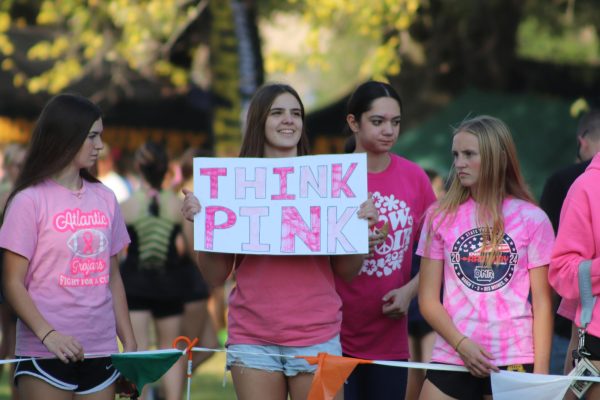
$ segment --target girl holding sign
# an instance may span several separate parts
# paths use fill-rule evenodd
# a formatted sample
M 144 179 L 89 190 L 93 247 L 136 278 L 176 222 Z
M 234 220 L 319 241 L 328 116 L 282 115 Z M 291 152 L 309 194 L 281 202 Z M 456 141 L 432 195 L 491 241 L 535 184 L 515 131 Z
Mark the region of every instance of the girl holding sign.
M 410 279 L 412 251 L 419 231 L 421 219 L 428 206 L 436 200 L 426 173 L 416 164 L 389 152 L 399 136 L 402 107 L 401 99 L 393 87 L 383 82 L 369 81 L 359 86 L 350 97 L 348 104 L 347 125 L 355 140 L 355 152 L 367 153 L 368 189 L 379 212 L 379 231 L 387 231 L 385 238 L 364 261 L 358 276 L 351 283 L 336 277 L 336 288 L 343 302 L 343 317 L 341 337 L 344 354 L 357 358 L 400 361 L 409 359 L 407 320 L 408 306 L 417 293 L 418 277 Z M 358 365 L 347 381 L 344 392 L 345 400 L 364 399 L 393 399 L 404 398 L 408 371 L 403 368 L 393 368 L 377 365 Z
M 304 360 L 273 356 L 278 353 L 287 356 L 304 355 L 309 356 L 324 352 L 335 355 L 341 355 L 339 336 L 341 320 L 341 301 L 335 290 L 334 275 L 350 281 L 358 271 L 364 257 L 360 255 L 328 256 L 273 256 L 241 255 L 203 252 L 198 254 L 200 268 L 209 284 L 216 286 L 222 284 L 234 268 L 237 283 L 230 296 L 228 320 L 228 345 L 227 366 L 231 371 L 238 398 L 268 400 L 304 399 L 308 396 L 315 369 Z M 249 106 L 246 129 L 240 157 L 263 157 L 272 158 L 308 155 L 308 139 L 304 127 L 304 109 L 298 93 L 288 85 L 272 84 L 261 87 L 255 94 Z M 200 209 L 199 200 L 189 191 L 185 191 L 183 214 L 190 221 Z M 373 224 L 377 221 L 377 212 L 370 199 L 361 205 L 358 215 Z
M 103 146 L 101 138 L 103 128 L 100 108 L 81 96 L 61 94 L 51 99 L 44 108 L 34 128 L 30 145 L 21 171 L 7 202 L 0 234 L 0 247 L 5 248 L 3 280 L 6 297 L 19 318 L 17 328 L 16 355 L 30 360 L 22 360 L 14 369 L 19 398 L 64 400 L 82 398 L 115 399 L 115 382 L 119 376 L 109 356 L 84 359 L 84 352 L 107 355 L 118 352 L 117 335 L 126 351 L 135 351 L 137 347 L 129 317 L 125 294 L 116 255 L 130 242 L 114 193 L 91 175 L 89 169 L 93 167 Z
M 465 366 L 471 373 L 428 370 L 420 399 L 491 399 L 490 372 L 502 369 L 548 374 L 552 331 L 552 310 L 551 291 L 548 281 L 548 265 L 554 239 L 553 229 L 546 214 L 535 205 L 521 175 L 514 142 L 507 126 L 500 120 L 487 116 L 480 116 L 463 122 L 454 132 L 452 150 L 454 161 L 450 188 L 445 196 L 428 210 L 417 253 L 422 255 L 419 301 L 422 314 L 438 334 L 432 357 L 433 362 Z M 440 290 L 443 284 L 443 302 L 440 301 Z

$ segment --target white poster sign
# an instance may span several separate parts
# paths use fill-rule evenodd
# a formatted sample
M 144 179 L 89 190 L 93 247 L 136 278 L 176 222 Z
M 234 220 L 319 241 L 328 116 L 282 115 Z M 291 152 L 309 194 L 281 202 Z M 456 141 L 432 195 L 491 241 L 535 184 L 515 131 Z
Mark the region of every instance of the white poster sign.
M 199 251 L 230 253 L 286 255 L 368 254 L 368 225 L 366 220 L 356 217 L 360 206 L 367 198 L 367 174 L 365 154 L 347 154 L 278 158 L 194 158 L 194 193 L 200 201 L 202 209 L 194 218 L 194 248 Z

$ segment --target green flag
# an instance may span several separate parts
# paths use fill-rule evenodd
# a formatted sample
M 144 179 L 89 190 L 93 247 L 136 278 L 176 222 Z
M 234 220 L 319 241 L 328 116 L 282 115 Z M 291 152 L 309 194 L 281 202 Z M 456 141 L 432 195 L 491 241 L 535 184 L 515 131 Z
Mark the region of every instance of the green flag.
M 131 352 L 115 354 L 111 355 L 112 361 L 115 368 L 126 378 L 135 384 L 139 392 L 141 392 L 145 384 L 153 382 L 157 380 L 164 375 L 181 356 L 184 351 L 176 349 L 166 349 L 164 350 Z

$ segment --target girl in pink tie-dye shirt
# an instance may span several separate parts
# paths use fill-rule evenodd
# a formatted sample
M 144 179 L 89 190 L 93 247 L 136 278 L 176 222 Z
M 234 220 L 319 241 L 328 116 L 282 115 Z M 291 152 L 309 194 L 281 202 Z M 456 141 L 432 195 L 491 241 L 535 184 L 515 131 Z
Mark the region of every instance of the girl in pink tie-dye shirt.
M 472 373 L 428 371 L 420 399 L 491 399 L 489 374 L 500 369 L 548 373 L 552 330 L 552 315 L 551 294 L 547 274 L 554 237 L 552 227 L 545 213 L 535 205 L 523 181 L 510 131 L 502 121 L 488 116 L 481 116 L 463 122 L 454 133 L 452 149 L 454 160 L 451 185 L 446 196 L 428 210 L 417 253 L 422 255 L 419 301 L 422 314 L 438 334 L 432 357 L 433 362 L 465 366 Z M 443 303 L 439 298 L 443 284 Z

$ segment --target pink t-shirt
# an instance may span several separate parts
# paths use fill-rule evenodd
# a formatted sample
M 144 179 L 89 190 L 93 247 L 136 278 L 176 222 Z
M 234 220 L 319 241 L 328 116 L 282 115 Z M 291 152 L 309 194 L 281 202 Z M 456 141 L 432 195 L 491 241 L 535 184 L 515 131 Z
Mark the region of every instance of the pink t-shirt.
M 118 351 L 112 297 L 109 285 L 110 257 L 116 254 L 129 243 L 129 237 L 114 194 L 102 184 L 84 181 L 81 191 L 73 192 L 51 180 L 47 180 L 39 184 L 19 192 L 11 202 L 0 230 L 0 246 L 28 259 L 29 263 L 25 279 L 25 287 L 39 311 L 54 329 L 62 333 L 75 337 L 82 345 L 86 353 L 110 354 Z M 22 321 L 18 320 L 17 331 L 16 354 L 22 356 L 53 356 L 35 335 Z
M 294 346 L 309 346 L 326 342 L 339 334 L 341 321 L 341 301 L 335 290 L 333 274 L 329 256 L 277 256 L 237 255 L 239 265 L 236 268 L 236 284 L 231 293 L 229 300 L 228 329 L 228 344 L 248 344 Z
M 503 210 L 505 233 L 500 248 L 500 261 L 491 268 L 480 265 L 482 250 L 482 232 L 475 222 L 477 214 L 476 204 L 471 198 L 459 207 L 454 218 L 449 215 L 439 228 L 440 216 L 434 220 L 432 239 L 428 247 L 426 242 L 429 228 L 429 212 L 421 236 L 417 253 L 432 259 L 444 260 L 443 293 L 443 305 L 459 331 L 482 346 L 495 357 L 494 363 L 499 366 L 522 363 L 534 363 L 532 307 L 528 298 L 530 291 L 529 269 L 548 265 L 554 240 L 553 229 L 546 214 L 536 206 L 528 202 L 511 198 L 504 201 Z M 464 363 L 450 344 L 438 336 L 433 350 L 432 361 L 460 365 Z
M 417 238 L 423 214 L 435 198 L 429 179 L 423 170 L 416 164 L 391 153 L 391 163 L 383 172 L 368 174 L 368 189 L 380 214 L 379 228 L 387 221 L 389 225 L 389 232 L 385 242 L 376 248 L 373 256 L 366 259 L 358 276 L 349 283 L 336 276 L 336 287 L 343 303 L 343 318 L 341 336 L 344 353 L 358 358 L 397 360 L 409 358 L 407 331 L 407 318 L 392 319 L 382 314 L 383 296 L 392 290 L 404 286 L 410 279 L 411 264 L 414 243 Z

